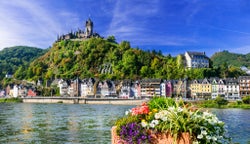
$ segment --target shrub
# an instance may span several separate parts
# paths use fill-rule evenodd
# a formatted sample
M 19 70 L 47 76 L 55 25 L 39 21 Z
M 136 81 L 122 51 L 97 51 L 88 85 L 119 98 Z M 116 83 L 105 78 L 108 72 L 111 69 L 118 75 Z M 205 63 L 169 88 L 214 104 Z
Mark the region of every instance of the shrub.
M 17 97 L 18 98 L 4 98 L 0 99 L 0 103 L 21 103 L 22 101 L 22 99 Z
M 246 96 L 242 98 L 243 103 L 248 104 L 250 104 L 250 96 Z
M 243 103 L 243 101 L 236 101 L 237 105 L 242 105 Z
M 216 96 L 215 103 L 217 103 L 219 107 L 222 105 L 227 105 L 228 103 L 228 101 L 223 98 L 219 96 L 217 98 Z

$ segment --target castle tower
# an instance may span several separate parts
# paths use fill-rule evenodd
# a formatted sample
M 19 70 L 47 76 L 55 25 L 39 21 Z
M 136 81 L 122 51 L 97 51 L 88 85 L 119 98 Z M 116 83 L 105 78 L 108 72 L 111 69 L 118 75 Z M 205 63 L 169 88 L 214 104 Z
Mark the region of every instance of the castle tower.
M 85 28 L 85 37 L 89 37 L 92 36 L 93 32 L 93 23 L 90 18 L 86 21 Z

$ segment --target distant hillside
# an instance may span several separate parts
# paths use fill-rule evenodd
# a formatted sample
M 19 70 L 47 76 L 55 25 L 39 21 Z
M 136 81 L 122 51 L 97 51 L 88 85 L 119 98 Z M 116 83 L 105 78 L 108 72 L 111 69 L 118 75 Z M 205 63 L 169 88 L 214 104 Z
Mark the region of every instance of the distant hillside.
M 29 65 L 31 61 L 47 52 L 47 50 L 45 50 L 33 47 L 23 46 L 17 46 L 13 47 L 5 48 L 4 49 L 0 51 L 0 79 L 2 79 L 5 75 L 6 73 L 10 73 L 14 74 L 14 73 L 18 68 L 20 66 L 24 66 L 22 67 Z
M 213 61 L 213 66 L 217 67 L 223 64 L 223 63 L 227 63 L 227 65 L 232 65 L 238 67 L 245 66 L 249 68 L 250 66 L 250 53 L 245 55 L 243 54 L 241 54 L 231 53 L 227 51 L 224 51 L 216 53 L 211 57 L 212 63 Z

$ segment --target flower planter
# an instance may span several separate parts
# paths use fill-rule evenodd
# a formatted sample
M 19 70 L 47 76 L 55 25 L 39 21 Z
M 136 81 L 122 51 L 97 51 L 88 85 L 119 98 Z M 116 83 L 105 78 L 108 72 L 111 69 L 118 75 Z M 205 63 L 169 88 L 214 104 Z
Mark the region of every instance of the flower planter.
M 177 139 L 176 141 L 174 138 L 169 134 L 171 133 L 156 133 L 158 134 L 153 133 L 151 134 L 152 140 L 152 144 L 192 144 L 192 141 L 190 136 L 189 133 L 182 133 Z M 127 144 L 126 142 L 122 141 L 116 133 L 116 126 L 113 126 L 111 130 L 111 143 L 114 144 Z

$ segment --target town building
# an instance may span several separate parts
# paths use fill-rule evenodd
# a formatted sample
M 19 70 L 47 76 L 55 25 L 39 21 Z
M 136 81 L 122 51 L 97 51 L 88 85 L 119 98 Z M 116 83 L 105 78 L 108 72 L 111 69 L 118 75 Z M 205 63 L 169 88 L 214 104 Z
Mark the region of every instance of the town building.
M 131 80 L 124 80 L 121 82 L 121 86 L 119 96 L 121 98 L 132 98 L 135 96 L 134 92 L 135 94 L 135 89 L 134 91 L 132 90 L 133 84 Z
M 98 95 L 101 97 L 113 97 L 111 96 L 116 95 L 115 87 L 113 82 L 110 80 L 107 80 L 103 81 L 99 81 L 97 92 L 97 96 Z
M 205 52 L 185 52 L 184 57 L 185 57 L 185 61 L 184 63 L 186 68 L 208 68 L 209 66 L 209 59 L 205 54 Z
M 190 87 L 191 91 L 191 95 L 192 99 L 195 99 L 200 97 L 201 89 L 201 84 L 202 80 L 199 79 L 199 80 L 196 79 L 192 81 Z
M 166 87 L 166 97 L 172 97 L 173 93 L 173 86 L 170 80 L 169 80 L 165 83 Z
M 212 78 L 211 81 L 211 89 L 212 87 L 211 91 L 211 95 L 212 99 L 214 99 L 219 96 L 220 96 L 224 97 L 225 95 L 225 90 L 224 92 L 225 88 L 225 81 L 223 79 L 217 78 Z
M 161 79 L 143 79 L 140 81 L 141 89 L 141 97 L 144 98 L 151 98 L 155 96 L 160 96 L 161 92 Z
M 239 84 L 240 96 L 243 97 L 241 96 L 246 96 L 250 95 L 250 76 L 241 76 L 237 79 L 239 80 Z
M 226 84 L 224 90 L 225 94 L 225 98 L 229 100 L 233 100 L 240 99 L 240 90 L 238 82 L 238 80 L 234 78 L 228 78 L 225 80 Z M 250 85 L 250 82 L 249 83 Z
M 94 85 L 96 81 L 94 78 L 86 78 L 88 79 L 83 79 L 81 83 L 81 90 L 80 94 L 81 92 L 81 97 L 94 97 L 95 93 L 94 92 Z
M 69 88 L 69 93 L 70 97 L 80 97 L 80 84 L 81 82 L 79 78 L 74 79 L 76 80 L 71 80 Z
M 12 78 L 13 76 L 14 75 L 8 72 L 7 74 L 6 72 L 5 78 Z
M 59 92 L 61 96 L 69 96 L 68 88 L 69 86 L 67 82 L 68 81 L 66 81 L 62 79 L 61 78 L 58 82 Z

